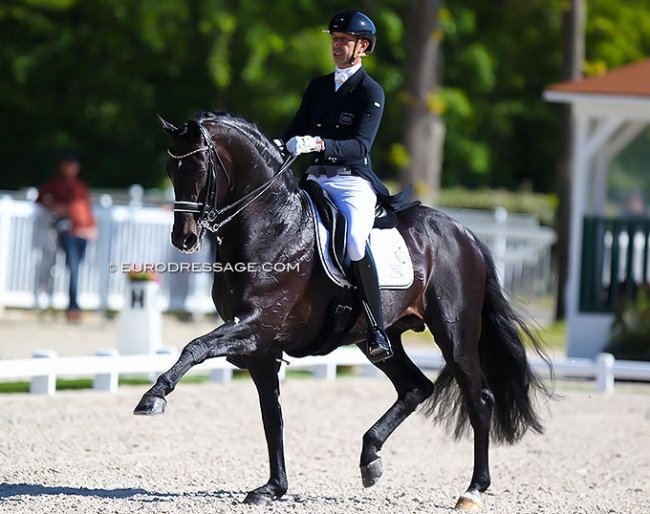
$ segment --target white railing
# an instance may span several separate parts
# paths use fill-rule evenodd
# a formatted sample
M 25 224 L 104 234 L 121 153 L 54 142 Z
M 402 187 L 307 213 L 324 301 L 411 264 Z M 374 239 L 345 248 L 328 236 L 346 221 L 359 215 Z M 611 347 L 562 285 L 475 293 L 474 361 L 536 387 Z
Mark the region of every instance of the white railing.
M 540 226 L 539 222 L 532 215 L 510 213 L 499 207 L 495 212 L 463 209 L 442 209 L 467 227 L 490 248 L 505 292 L 512 298 L 530 299 L 552 293 L 554 289 L 551 270 L 551 249 L 556 240 L 556 234 L 551 228 Z
M 650 381 L 650 362 L 617 360 L 610 353 L 599 353 L 595 359 L 581 358 L 572 358 L 556 359 L 551 361 L 554 378 L 581 378 L 592 379 L 596 381 L 596 388 L 598 392 L 608 393 L 613 391 L 615 380 L 629 380 Z M 438 352 L 424 351 L 410 351 L 409 356 L 421 369 L 439 370 L 443 364 L 442 356 Z M 530 358 L 529 362 L 531 367 L 542 377 L 551 378 L 551 369 L 546 361 L 540 358 Z
M 23 378 L 30 380 L 30 392 L 38 394 L 55 394 L 57 377 L 76 376 L 93 377 L 93 389 L 116 393 L 120 375 L 141 375 L 150 377 L 171 367 L 178 357 L 176 349 L 166 349 L 154 355 L 119 355 L 115 349 L 100 350 L 96 356 L 82 356 L 58 357 L 55 352 L 46 350 L 36 352 L 33 358 L 23 359 L 0 360 L 0 383 Z M 615 379 L 628 380 L 650 381 L 650 362 L 616 361 L 612 355 L 603 353 L 598 355 L 596 359 L 566 359 L 552 361 L 555 377 L 595 379 L 597 392 L 608 393 L 613 391 Z M 339 366 L 360 366 L 364 376 L 373 377 L 382 375 L 356 347 L 342 347 L 325 356 L 316 356 L 297 359 L 289 358 L 281 363 L 280 378 L 285 379 L 287 370 L 310 370 L 317 379 L 334 380 Z M 234 367 L 223 358 L 207 360 L 191 369 L 191 373 L 208 373 L 211 381 L 226 382 L 231 380 Z M 424 370 L 440 370 L 444 363 L 440 353 L 428 350 L 408 351 L 414 363 Z M 531 359 L 530 365 L 543 376 L 549 376 L 550 372 L 547 363 L 540 359 Z
M 99 350 L 95 356 L 72 356 L 60 357 L 52 350 L 42 350 L 35 352 L 33 358 L 21 359 L 0 360 L 0 383 L 23 378 L 30 380 L 30 392 L 38 394 L 54 394 L 56 390 L 56 378 L 72 376 L 93 377 L 93 389 L 111 392 L 117 392 L 119 375 L 128 375 L 151 376 L 170 368 L 179 357 L 176 348 L 165 348 L 153 355 L 121 355 L 114 349 Z M 317 379 L 333 380 L 336 376 L 337 368 L 341 366 L 361 366 L 365 376 L 376 376 L 380 373 L 356 347 L 341 348 L 326 356 L 320 357 L 306 357 L 299 359 L 291 359 L 290 365 L 286 359 L 281 362 L 280 377 L 285 378 L 287 369 L 296 370 L 310 370 Z M 191 374 L 208 372 L 211 381 L 224 382 L 230 381 L 235 367 L 222 358 L 207 360 L 191 368 Z
M 212 261 L 214 251 L 208 237 L 203 251 L 190 255 L 183 254 L 170 245 L 170 232 L 173 219 L 171 210 L 167 206 L 143 207 L 137 202 L 133 205 L 113 205 L 109 198 L 98 203 L 94 210 L 99 226 L 99 238 L 89 244 L 80 272 L 79 303 L 83 309 L 122 310 L 126 285 L 125 275 L 119 272 L 123 264 L 170 263 L 200 263 Z M 56 235 L 50 227 L 47 213 L 30 201 L 18 200 L 6 195 L 0 198 L 0 313 L 4 307 L 64 309 L 67 305 L 67 277 L 63 252 L 56 247 Z M 555 239 L 553 231 L 538 224 L 532 217 L 498 212 L 496 216 L 492 213 L 481 211 L 455 210 L 449 213 L 469 228 L 491 248 L 506 292 L 511 296 L 527 299 L 553 291 L 551 276 L 551 247 Z M 209 273 L 181 273 L 162 273 L 160 292 L 161 309 L 197 313 L 214 311 L 210 295 L 213 276 Z M 118 272 L 110 272 L 109 265 L 118 266 Z
M 93 208 L 99 229 L 98 239 L 89 243 L 80 271 L 79 302 L 81 308 L 118 311 L 123 307 L 126 277 L 122 270 L 132 264 L 139 265 L 157 263 L 193 263 L 212 262 L 213 250 L 209 238 L 200 253 L 189 255 L 179 252 L 170 244 L 170 234 L 173 218 L 171 210 L 164 207 L 100 206 Z M 47 212 L 31 202 L 14 200 L 7 195 L 0 199 L 0 313 L 4 307 L 63 309 L 67 307 L 67 278 L 64 253 L 57 247 L 55 231 L 51 228 Z M 211 299 L 212 276 L 208 273 L 160 273 L 160 306 L 163 311 L 212 312 L 214 308 Z

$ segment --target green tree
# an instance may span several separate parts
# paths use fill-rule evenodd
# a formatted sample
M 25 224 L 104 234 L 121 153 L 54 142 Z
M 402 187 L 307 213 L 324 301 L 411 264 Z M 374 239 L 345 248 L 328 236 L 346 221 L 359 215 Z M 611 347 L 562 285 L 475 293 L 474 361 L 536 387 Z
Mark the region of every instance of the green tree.
M 94 186 L 160 185 L 164 178 L 163 170 L 165 137 L 156 125 L 155 112 L 179 123 L 205 109 L 233 110 L 254 120 L 272 137 L 280 133 L 289 121 L 311 76 L 332 70 L 328 37 L 321 32 L 334 12 L 350 6 L 344 1 L 178 0 L 5 0 L 0 6 L 0 117 L 6 126 L 0 145 L 4 161 L 0 189 L 36 185 L 53 172 L 56 155 L 65 148 L 79 148 L 84 158 L 84 176 Z M 442 185 L 529 187 L 539 191 L 552 191 L 556 120 L 553 109 L 542 100 L 543 87 L 560 79 L 560 50 L 561 0 L 500 1 L 462 0 L 441 3 L 441 88 L 427 103 L 446 125 Z M 406 35 L 413 31 L 407 0 L 363 0 L 361 6 L 377 24 L 380 39 L 376 52 L 363 63 L 384 87 L 387 97 L 384 118 L 372 160 L 382 178 L 396 178 L 412 156 L 404 139 L 407 102 L 407 73 L 414 53 L 405 46 Z M 649 55 L 647 0 L 592 0 L 587 23 L 587 62 L 594 71 Z
M 0 112 L 4 120 L 12 120 L 11 140 L 2 142 L 6 168 L 12 172 L 3 176 L 2 187 L 15 187 L 38 183 L 52 170 L 56 154 L 65 148 L 77 148 L 84 157 L 85 176 L 93 185 L 122 186 L 138 181 L 150 185 L 159 181 L 163 158 L 160 154 L 160 142 L 154 129 L 154 113 L 161 107 L 160 98 L 165 98 L 170 111 L 184 114 L 188 104 L 203 105 L 212 97 L 211 84 L 203 69 L 207 51 L 198 31 L 184 29 L 198 14 L 191 9 L 191 3 L 143 1 L 135 4 L 126 0 L 98 0 L 91 2 L 25 1 L 11 3 L 0 11 L 0 30 L 3 40 L 0 64 L 8 72 L 0 83 Z
M 560 0 L 546 0 L 485 2 L 477 0 L 466 0 L 449 6 L 451 16 L 445 25 L 445 95 L 449 104 L 445 114 L 448 130 L 443 177 L 443 185 L 520 187 L 525 185 L 546 192 L 552 188 L 553 139 L 543 135 L 553 123 L 551 112 L 541 96 L 544 87 L 559 77 L 559 59 Z M 550 45 L 557 40 L 557 50 Z

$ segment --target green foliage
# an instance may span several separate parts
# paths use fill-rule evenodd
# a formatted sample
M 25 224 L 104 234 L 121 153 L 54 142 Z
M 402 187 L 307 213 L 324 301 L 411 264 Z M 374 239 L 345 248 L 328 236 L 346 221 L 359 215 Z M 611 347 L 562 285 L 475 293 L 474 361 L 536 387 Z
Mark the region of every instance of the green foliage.
M 556 321 L 540 330 L 540 335 L 542 340 L 550 349 L 561 352 L 566 351 L 567 343 L 567 329 L 565 321 Z
M 67 390 L 79 390 L 92 388 L 93 383 L 92 379 L 56 379 L 56 390 L 60 391 Z M 25 381 L 21 381 L 19 382 L 10 382 L 0 383 L 0 394 L 13 393 L 28 393 L 30 389 L 30 383 Z
M 166 137 L 156 124 L 156 112 L 178 124 L 202 110 L 218 109 L 235 111 L 255 121 L 271 136 L 276 136 L 287 126 L 311 77 L 332 70 L 328 36 L 322 33 L 332 13 L 350 7 L 348 2 L 311 0 L 264 2 L 260 0 L 123 0 L 14 0 L 0 4 L 0 117 L 8 128 L 0 139 L 3 167 L 0 189 L 36 185 L 54 173 L 57 153 L 75 147 L 84 157 L 83 177 L 93 186 L 124 187 L 136 181 L 149 188 L 163 184 Z M 520 188 L 524 184 L 536 191 L 553 191 L 556 111 L 542 99 L 543 88 L 559 79 L 561 13 L 565 0 L 500 1 L 460 0 L 444 3 L 439 16 L 443 55 L 442 88 L 429 93 L 429 108 L 441 114 L 447 126 L 442 175 L 443 186 Z M 404 70 L 410 63 L 402 40 L 409 28 L 404 25 L 405 0 L 364 1 L 360 5 L 376 22 L 380 36 L 376 51 L 364 61 L 367 69 L 385 88 L 387 99 L 383 123 L 374 149 L 373 162 L 381 177 L 395 179 L 410 158 L 403 152 Z M 594 0 L 589 2 L 587 36 L 588 70 L 602 70 L 650 55 L 650 13 L 646 0 Z
M 559 76 L 561 9 L 560 1 L 536 0 L 524 3 L 511 0 L 497 3 L 474 0 L 448 4 L 450 16 L 443 24 L 446 36 L 444 48 L 446 66 L 444 77 L 445 89 L 453 93 L 444 116 L 448 126 L 444 152 L 443 186 L 498 187 L 517 188 L 526 182 L 538 191 L 551 191 L 553 187 L 554 150 L 553 129 L 555 118 L 553 111 L 542 99 L 542 89 Z
M 512 212 L 529 214 L 540 220 L 541 225 L 553 226 L 555 214 L 557 207 L 557 196 L 550 194 L 544 194 L 527 191 L 513 191 L 502 189 L 483 189 L 471 190 L 464 188 L 442 188 L 439 195 L 439 206 L 442 207 L 487 210 L 493 210 L 500 206 L 508 211 Z
M 12 382 L 0 383 L 0 394 L 13 393 L 28 393 L 30 388 L 30 383 L 22 381 L 23 382 Z
M 388 157 L 389 161 L 398 169 L 404 169 L 409 165 L 410 161 L 410 156 L 407 149 L 404 145 L 399 143 L 394 143 L 389 150 Z
M 603 63 L 605 69 L 625 64 L 647 58 L 650 53 L 650 40 L 647 36 L 650 32 L 650 5 L 647 0 L 628 0 L 624 2 L 619 2 L 615 0 L 590 0 L 588 4 L 589 22 L 586 28 L 586 57 L 588 63 L 595 62 Z
M 635 301 L 624 302 L 622 307 L 617 313 L 611 328 L 610 337 L 608 344 L 604 351 L 612 353 L 617 359 L 650 361 L 650 284 L 645 284 L 638 289 Z

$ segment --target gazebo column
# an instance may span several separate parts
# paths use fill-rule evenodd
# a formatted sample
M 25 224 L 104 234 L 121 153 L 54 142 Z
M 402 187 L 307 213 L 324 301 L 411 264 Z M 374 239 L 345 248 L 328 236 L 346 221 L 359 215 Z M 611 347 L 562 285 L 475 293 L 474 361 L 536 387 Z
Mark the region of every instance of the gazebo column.
M 601 349 L 603 344 L 603 333 L 607 333 L 611 319 L 600 316 L 581 315 L 579 311 L 583 228 L 583 219 L 595 206 L 594 189 L 591 185 L 592 173 L 595 157 L 601 147 L 623 124 L 623 120 L 603 118 L 591 118 L 587 112 L 575 109 L 575 147 L 572 195 L 571 223 L 568 280 L 566 295 L 569 346 L 568 351 L 569 356 L 591 356 Z

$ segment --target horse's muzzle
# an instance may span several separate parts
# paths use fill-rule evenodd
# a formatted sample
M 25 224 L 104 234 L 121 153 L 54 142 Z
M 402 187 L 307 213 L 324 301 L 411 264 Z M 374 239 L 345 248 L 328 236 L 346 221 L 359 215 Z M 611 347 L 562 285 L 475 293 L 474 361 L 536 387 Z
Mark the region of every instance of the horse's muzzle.
M 199 250 L 201 245 L 199 230 L 193 216 L 186 214 L 181 214 L 179 213 L 175 215 L 175 220 L 171 234 L 171 241 L 174 246 L 181 251 L 187 253 L 193 253 Z

